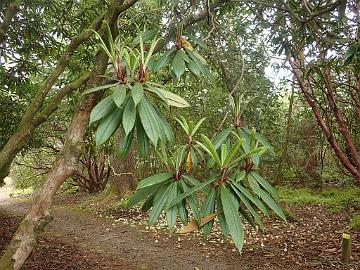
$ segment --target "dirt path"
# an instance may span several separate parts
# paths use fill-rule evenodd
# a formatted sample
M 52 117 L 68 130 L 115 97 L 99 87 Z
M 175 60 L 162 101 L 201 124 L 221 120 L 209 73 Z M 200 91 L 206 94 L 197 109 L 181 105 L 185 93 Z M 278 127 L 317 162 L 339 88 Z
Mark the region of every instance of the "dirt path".
M 248 229 L 245 247 L 242 255 L 235 251 L 232 245 L 224 243 L 212 236 L 209 243 L 205 244 L 198 236 L 190 235 L 185 237 L 171 236 L 163 232 L 149 230 L 138 220 L 145 220 L 142 216 L 137 220 L 136 214 L 120 211 L 111 218 L 104 217 L 106 214 L 95 214 L 91 211 L 70 209 L 69 206 L 56 206 L 54 210 L 55 219 L 48 227 L 36 250 L 24 268 L 26 270 L 45 270 L 118 269 L 131 270 L 135 269 L 150 270 L 154 269 L 175 270 L 195 270 L 236 269 L 240 270 L 327 269 L 346 269 L 353 270 L 360 269 L 360 255 L 359 232 L 354 232 L 353 256 L 351 265 L 344 265 L 338 260 L 341 253 L 339 236 L 349 218 L 341 214 L 328 213 L 322 206 L 300 207 L 293 209 L 299 220 L 289 224 L 272 220 L 266 222 L 269 229 L 266 234 L 260 235 Z M 8 191 L 2 190 L 0 198 L 5 198 L 0 201 L 0 228 L 6 228 L 0 234 L 0 251 L 2 247 L 1 243 L 9 240 L 21 217 L 26 211 L 28 201 L 9 198 L 3 195 Z

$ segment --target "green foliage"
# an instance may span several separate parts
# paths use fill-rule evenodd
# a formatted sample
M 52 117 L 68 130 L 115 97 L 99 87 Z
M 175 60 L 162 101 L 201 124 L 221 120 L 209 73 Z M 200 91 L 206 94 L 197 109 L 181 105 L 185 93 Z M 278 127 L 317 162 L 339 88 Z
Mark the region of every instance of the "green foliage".
M 113 66 L 113 72 L 117 77 L 109 77 L 111 81 L 117 82 L 89 89 L 83 93 L 88 94 L 98 91 L 109 89 L 111 93 L 95 106 L 90 115 L 90 123 L 100 121 L 96 133 L 96 143 L 99 145 L 107 141 L 119 127 L 122 130 L 125 136 L 120 145 L 120 155 L 123 159 L 131 146 L 135 131 L 137 131 L 137 137 L 141 153 L 145 157 L 148 153 L 148 146 L 150 141 L 156 148 L 159 142 L 163 143 L 167 141 L 172 142 L 174 136 L 172 130 L 164 117 L 160 111 L 160 108 L 168 109 L 172 106 L 181 108 L 190 106 L 187 101 L 175 94 L 164 89 L 162 85 L 149 81 L 149 65 L 152 60 L 152 54 L 159 40 L 154 37 L 149 48 L 145 54 L 145 45 L 141 34 L 135 44 L 139 44 L 140 50 L 136 49 L 133 50 L 127 47 L 121 45 L 120 38 L 113 40 L 110 28 L 108 31 L 108 45 L 102 40 L 100 36 L 96 33 L 100 41 L 101 48 L 108 54 Z
M 243 129 L 227 129 L 212 140 L 201 134 L 202 140 L 196 142 L 191 139 L 205 119 L 201 119 L 196 125 L 182 117 L 177 120 L 187 137 L 187 143 L 177 148 L 172 156 L 163 147 L 157 152 L 168 171 L 151 176 L 139 182 L 136 193 L 130 198 L 128 206 L 132 206 L 146 199 L 142 207 L 144 211 L 151 209 L 149 220 L 150 225 L 155 223 L 162 211 L 165 211 L 168 225 L 172 231 L 178 214 L 183 224 L 188 224 L 189 212 L 193 214 L 196 222 L 203 229 L 205 238 L 212 230 L 214 218 L 218 218 L 224 237 L 230 234 L 237 248 L 241 250 L 244 242 L 243 219 L 256 228 L 256 224 L 263 228 L 263 224 L 256 208 L 268 216 L 268 208 L 272 209 L 277 215 L 286 220 L 285 215 L 274 199 L 277 194 L 273 187 L 255 171 L 259 164 L 261 155 L 269 148 L 262 145 L 263 138 L 257 139 L 256 132 Z M 194 170 L 201 170 L 208 166 L 206 177 L 203 181 L 199 181 L 189 175 L 189 153 L 194 149 L 200 153 L 201 161 L 194 166 Z M 205 197 L 205 201 L 201 205 L 199 196 L 201 192 Z

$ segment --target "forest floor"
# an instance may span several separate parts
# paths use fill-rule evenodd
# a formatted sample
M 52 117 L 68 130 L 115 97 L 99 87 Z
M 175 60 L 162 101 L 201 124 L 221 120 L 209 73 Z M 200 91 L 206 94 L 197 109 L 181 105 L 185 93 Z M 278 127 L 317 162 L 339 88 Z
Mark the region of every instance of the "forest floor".
M 341 264 L 341 234 L 348 229 L 350 216 L 356 209 L 350 208 L 340 212 L 330 211 L 325 205 L 307 204 L 287 206 L 293 213 L 287 224 L 279 220 L 273 219 L 266 220 L 266 232 L 257 233 L 246 225 L 246 242 L 241 255 L 231 243 L 225 241 L 219 236 L 218 229 L 210 236 L 209 242 L 204 242 L 200 235 L 192 234 L 187 235 L 169 234 L 164 228 L 163 221 L 155 227 L 149 227 L 146 223 L 147 216 L 138 210 L 129 210 L 118 208 L 109 211 L 104 202 L 99 202 L 95 197 L 73 195 L 56 199 L 54 217 L 33 253 L 23 269 L 51 270 L 112 269 L 143 269 L 207 270 L 218 269 L 237 269 L 242 270 L 271 269 L 350 269 L 355 270 L 360 269 L 360 229 L 350 231 L 353 239 L 351 264 Z M 0 251 L 6 246 L 29 205 L 29 200 L 8 198 L 4 191 L 0 188 Z

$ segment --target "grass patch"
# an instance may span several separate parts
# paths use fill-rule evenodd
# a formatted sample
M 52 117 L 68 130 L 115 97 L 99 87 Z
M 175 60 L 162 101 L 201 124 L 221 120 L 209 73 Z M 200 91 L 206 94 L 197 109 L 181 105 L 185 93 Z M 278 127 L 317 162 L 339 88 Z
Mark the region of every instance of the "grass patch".
M 351 223 L 349 225 L 350 228 L 353 229 L 359 229 L 360 227 L 360 214 L 355 214 L 357 215 L 353 215 L 351 219 Z
M 279 188 L 280 201 L 289 204 L 320 204 L 330 206 L 332 210 L 336 211 L 340 211 L 350 207 L 360 208 L 360 188 L 355 187 L 339 188 L 327 188 L 320 190 L 312 190 L 308 188 L 292 188 L 283 186 Z

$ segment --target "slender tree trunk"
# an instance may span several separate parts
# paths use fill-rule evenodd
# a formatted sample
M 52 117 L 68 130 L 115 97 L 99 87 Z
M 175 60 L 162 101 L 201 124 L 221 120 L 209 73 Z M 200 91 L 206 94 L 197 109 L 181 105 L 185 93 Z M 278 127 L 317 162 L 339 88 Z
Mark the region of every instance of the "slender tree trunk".
M 286 161 L 287 161 L 288 153 L 288 148 L 290 139 L 291 129 L 291 124 L 293 108 L 294 99 L 295 85 L 295 78 L 292 83 L 291 95 L 290 96 L 289 103 L 289 107 L 287 116 L 286 129 L 286 134 L 281 156 L 279 162 L 276 178 L 273 184 L 277 185 L 281 184 L 281 182 L 283 175 L 282 170 L 283 172 L 283 166 Z
M 9 4 L 6 10 L 5 15 L 1 23 L 0 24 L 0 44 L 4 43 L 6 39 L 6 34 L 9 27 L 13 18 L 17 13 L 19 10 L 19 2 L 21 1 L 16 1 L 9 3 Z
M 303 79 L 302 74 L 299 68 L 291 57 L 288 58 L 295 77 L 299 84 L 301 92 L 302 92 L 307 102 L 311 108 L 318 123 L 322 131 L 333 150 L 336 156 L 344 167 L 353 175 L 356 184 L 360 185 L 360 166 L 357 164 L 353 165 L 352 158 L 353 158 L 357 158 L 358 153 L 356 153 L 355 157 L 350 156 L 345 152 L 341 148 L 339 143 L 337 139 L 333 134 L 327 123 L 326 123 L 316 102 L 310 93 L 308 87 Z M 347 144 L 350 142 L 350 146 L 354 145 L 351 138 L 349 133 L 347 127 L 344 128 L 345 123 L 343 119 L 338 110 L 337 110 L 332 112 L 334 113 L 339 125 L 340 131 Z M 329 102 L 335 102 L 332 92 L 326 94 L 328 95 Z M 351 152 L 357 152 L 357 150 L 352 147 Z M 333 104 L 330 104 L 330 108 L 333 108 Z M 330 87 L 327 85 L 328 89 Z M 357 160 L 355 159 L 355 163 Z
M 50 208 L 53 198 L 57 191 L 64 181 L 75 173 L 79 164 L 79 159 L 83 149 L 84 135 L 88 122 L 91 110 L 95 106 L 98 94 L 94 94 L 86 95 L 81 98 L 79 107 L 73 118 L 69 128 L 66 140 L 64 146 L 47 177 L 43 185 L 37 193 L 31 208 L 26 216 L 19 226 L 3 256 L 0 260 L 0 264 L 3 270 L 18 270 L 30 255 L 36 244 L 38 238 L 41 234 L 46 226 L 52 219 Z M 102 51 L 95 56 L 95 69 L 94 76 L 88 82 L 88 87 L 93 87 L 99 84 L 102 80 L 98 75 L 104 74 L 107 66 L 108 56 Z M 123 5 L 123 1 L 118 0 L 114 0 L 110 7 L 110 11 L 108 15 L 105 19 L 111 27 L 115 24 L 120 13 L 133 5 L 137 1 L 129 2 Z M 105 32 L 104 26 L 102 29 L 102 36 Z

